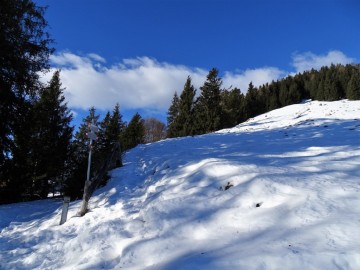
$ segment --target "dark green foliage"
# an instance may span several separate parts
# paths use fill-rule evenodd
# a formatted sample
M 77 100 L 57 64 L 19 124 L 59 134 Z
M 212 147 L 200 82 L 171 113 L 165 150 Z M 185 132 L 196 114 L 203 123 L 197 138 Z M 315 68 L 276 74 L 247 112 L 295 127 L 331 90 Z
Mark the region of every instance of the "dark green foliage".
M 69 125 L 73 118 L 67 107 L 61 86 L 59 71 L 56 71 L 48 85 L 41 90 L 39 98 L 31 102 L 31 106 L 27 107 L 26 118 L 18 128 L 24 129 L 23 132 L 16 132 L 16 136 L 14 136 L 14 148 L 11 163 L 11 170 L 9 171 L 7 189 L 8 187 L 13 200 L 28 199 L 34 198 L 38 199 L 47 197 L 50 192 L 61 191 L 65 175 L 65 169 L 70 156 L 70 145 L 73 128 Z
M 92 179 L 104 166 L 113 150 L 119 143 L 125 128 L 125 123 L 123 122 L 119 104 L 116 104 L 112 113 L 108 112 L 102 121 L 99 121 L 100 116 L 96 114 L 96 110 L 93 106 L 89 111 L 88 116 L 83 119 L 83 121 L 75 135 L 75 139 L 72 143 L 72 158 L 69 164 L 65 189 L 65 193 L 74 199 L 82 197 L 84 185 L 87 176 L 87 172 L 89 153 L 90 141 L 87 135 L 89 131 L 89 124 L 92 123 L 100 128 L 97 133 L 98 139 L 92 142 L 91 149 L 92 149 L 91 170 L 90 179 Z M 107 179 L 105 176 L 104 179 L 99 179 L 98 184 L 102 185 L 106 183 Z M 121 166 L 121 160 L 118 156 L 116 166 Z
M 289 77 L 280 81 L 279 90 L 279 102 L 281 107 L 282 107 L 297 103 L 302 100 L 301 99 L 301 95 L 297 84 L 293 77 Z
M 101 150 L 109 148 L 111 139 L 109 137 L 111 136 L 109 131 L 107 131 L 107 129 L 111 124 L 111 115 L 109 111 L 108 111 L 105 116 L 103 120 L 100 123 L 100 128 L 101 132 L 98 133 L 98 138 L 96 142 L 96 143 Z
M 86 179 L 90 142 L 87 136 L 89 129 L 89 123 L 93 123 L 94 125 L 99 126 L 99 118 L 100 116 L 96 114 L 96 110 L 93 106 L 89 111 L 89 114 L 83 120 L 76 134 L 71 146 L 72 154 L 69 167 L 68 168 L 68 176 L 66 180 L 64 193 L 74 199 L 81 198 L 84 185 Z M 92 150 L 95 156 L 99 151 L 100 145 L 94 142 L 92 146 Z M 99 161 L 93 157 L 91 167 L 92 165 L 93 170 L 91 170 L 91 177 L 94 173 L 95 169 L 95 164 Z M 100 137 L 103 135 L 99 134 L 97 135 Z
M 121 144 L 123 148 L 123 150 L 127 150 L 133 148 L 139 144 L 140 144 L 144 143 L 145 129 L 144 125 L 144 121 L 141 116 L 137 113 L 132 117 L 132 118 L 122 134 L 121 139 Z
M 261 113 L 261 105 L 259 101 L 259 93 L 258 89 L 254 87 L 254 85 L 250 82 L 247 93 L 245 97 L 244 104 L 244 110 L 245 118 L 247 119 L 255 116 Z
M 98 135 L 99 137 L 96 143 L 98 146 L 98 152 L 93 156 L 98 162 L 99 167 L 103 166 L 103 163 L 116 144 L 120 143 L 121 136 L 125 129 L 125 124 L 122 120 L 122 116 L 120 112 L 120 105 L 117 103 L 115 106 L 111 115 L 110 115 L 109 111 L 106 115 L 104 119 L 100 124 L 100 130 Z M 122 165 L 120 162 L 118 165 Z M 120 144 L 120 148 L 122 147 Z
M 44 9 L 36 6 L 31 0 L 1 0 L 0 3 L 0 201 L 15 201 L 21 198 L 25 184 L 21 183 L 24 176 L 16 177 L 22 173 L 15 169 L 15 165 L 20 166 L 19 162 L 26 158 L 26 153 L 21 153 L 20 146 L 25 150 L 29 148 L 26 144 L 29 123 L 27 123 L 31 116 L 31 108 L 40 85 L 38 80 L 39 72 L 48 68 L 48 58 L 53 50 L 50 46 L 51 40 L 48 34 L 45 30 L 47 23 L 43 17 Z
M 0 166 L 4 165 L 5 160 L 8 160 L 14 147 L 12 140 L 15 135 L 14 133 L 15 125 L 20 126 L 25 115 L 23 113 L 27 114 L 27 109 L 21 108 L 28 105 L 26 100 L 30 95 L 34 96 L 39 88 L 38 72 L 48 68 L 48 58 L 53 49 L 49 47 L 51 40 L 48 34 L 45 30 L 47 23 L 43 17 L 44 9 L 36 6 L 31 0 L 0 0 L 0 16 L 1 20 L 0 35 Z
M 312 98 L 310 99 L 329 101 L 333 101 L 341 99 L 346 98 L 346 90 L 347 84 L 356 66 L 354 65 L 332 65 L 329 67 L 322 67 L 320 71 L 312 70 L 299 75 L 304 83 L 305 88 L 306 98 Z
M 122 133 L 125 127 L 125 123 L 122 120 L 122 116 L 120 113 L 120 107 L 118 103 L 117 103 L 114 108 L 110 119 L 109 124 L 106 128 L 105 132 L 105 136 L 109 143 L 110 144 L 119 141 L 120 134 Z
M 105 154 L 113 147 L 114 143 L 119 142 L 121 133 L 123 132 L 125 127 L 125 123 L 122 120 L 122 116 L 120 112 L 120 107 L 118 103 L 115 106 L 111 115 L 110 115 L 109 111 L 106 115 L 104 119 L 100 124 L 100 125 L 102 132 L 101 131 L 99 135 L 99 139 L 96 143 L 101 144 L 102 149 L 101 151 Z
M 179 99 L 176 92 L 168 112 L 168 137 L 179 137 L 191 135 L 194 133 L 194 100 L 196 92 L 194 87 L 191 82 L 191 77 L 189 76 L 184 86 L 184 88 Z
M 221 129 L 221 90 L 222 80 L 218 76 L 218 71 L 215 67 L 208 73 L 207 78 L 202 87 L 200 87 L 201 93 L 195 104 L 194 113 L 195 111 L 194 122 L 194 134 L 202 134 L 212 132 Z
M 170 138 L 176 137 L 179 132 L 180 127 L 177 125 L 176 120 L 179 114 L 179 105 L 180 101 L 177 92 L 175 92 L 173 98 L 171 106 L 169 108 L 167 115 L 168 115 L 167 119 L 168 127 L 167 136 Z
M 292 81 L 289 87 L 288 94 L 289 104 L 294 104 L 298 103 L 302 100 L 301 93 L 301 89 L 299 84 L 294 80 L 295 81 Z
M 351 100 L 359 100 L 360 98 L 360 68 L 359 71 L 353 73 L 347 85 L 346 94 L 347 94 L 347 98 Z
M 179 113 L 177 119 L 176 117 L 176 122 L 179 127 L 180 127 L 179 132 L 176 136 L 186 136 L 191 135 L 193 134 L 194 126 L 194 100 L 196 93 L 196 91 L 194 87 L 191 82 L 191 77 L 189 76 L 184 86 L 184 88 L 180 96 L 179 107 Z
M 340 82 L 337 80 L 335 67 L 334 65 L 331 65 L 331 67 L 327 69 L 324 80 L 322 81 L 323 85 L 319 88 L 323 91 L 322 96 L 323 94 L 322 99 L 329 101 L 332 101 L 339 100 L 341 97 Z
M 33 108 L 34 112 L 34 119 L 32 123 L 33 128 L 32 132 L 33 136 L 30 139 L 32 150 L 29 156 L 31 159 L 29 164 L 32 168 L 32 180 L 33 184 L 32 191 L 33 194 L 39 194 L 41 198 L 46 198 L 49 192 L 61 188 L 65 165 L 69 158 L 70 152 L 70 145 L 73 129 L 70 125 L 72 117 L 67 107 L 61 86 L 60 77 L 60 72 L 56 70 L 48 86 L 41 91 L 40 98 Z
M 13 130 L 16 135 L 13 139 L 12 157 L 4 165 L 8 165 L 7 176 L 5 173 L 3 185 L 4 196 L 0 199 L 8 202 L 32 199 L 32 183 L 31 160 L 32 146 L 30 143 L 31 138 L 34 136 L 33 131 L 34 127 L 32 126 L 33 112 L 29 103 L 25 106 L 21 106 L 22 114 L 27 116 L 26 120 L 22 119 L 24 121 L 17 121 L 22 125 L 16 125 Z M 22 127 L 26 132 L 21 132 Z
M 262 88 L 264 92 L 264 96 L 267 97 L 266 100 L 266 111 L 270 111 L 276 109 L 280 107 L 279 94 L 279 82 L 276 82 L 272 81 L 270 85 L 268 84 L 264 85 Z
M 229 90 L 225 90 L 221 92 L 221 103 L 222 113 L 221 117 L 222 121 L 221 120 L 223 129 L 224 128 L 228 128 L 233 127 L 241 122 L 245 120 L 244 109 L 244 96 L 240 91 L 240 89 L 236 88 L 233 89 Z
M 218 76 L 218 72 L 215 68 L 210 71 L 204 84 L 200 89 L 201 93 L 198 99 L 190 105 L 191 98 L 185 99 L 184 97 L 189 95 L 181 95 L 179 99 L 175 93 L 168 115 L 168 137 L 174 137 L 207 133 L 223 128 L 231 127 L 250 118 L 269 111 L 285 106 L 298 103 L 307 99 L 330 101 L 346 98 L 354 100 L 360 99 L 360 65 L 332 65 L 329 67 L 323 67 L 318 71 L 314 69 L 292 76 L 257 87 L 250 83 L 246 95 L 241 94 L 239 89 L 228 89 L 224 90 L 220 89 L 221 84 L 221 80 Z M 192 112 L 184 115 L 193 115 L 190 119 L 190 125 L 179 116 L 182 114 L 182 105 L 183 99 L 187 101 L 185 103 L 188 112 L 189 108 L 193 108 Z M 185 89 L 192 89 L 189 93 L 194 93 L 189 78 L 182 93 L 186 93 Z M 189 127 L 192 127 L 192 133 L 188 133 Z

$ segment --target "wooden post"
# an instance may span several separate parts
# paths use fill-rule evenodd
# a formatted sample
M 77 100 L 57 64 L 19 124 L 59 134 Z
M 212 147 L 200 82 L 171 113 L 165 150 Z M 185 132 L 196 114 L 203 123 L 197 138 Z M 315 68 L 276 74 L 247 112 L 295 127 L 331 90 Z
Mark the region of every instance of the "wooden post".
M 64 201 L 63 205 L 61 218 L 60 225 L 64 224 L 66 222 L 67 218 L 68 209 L 70 200 L 70 197 L 66 196 L 64 197 Z

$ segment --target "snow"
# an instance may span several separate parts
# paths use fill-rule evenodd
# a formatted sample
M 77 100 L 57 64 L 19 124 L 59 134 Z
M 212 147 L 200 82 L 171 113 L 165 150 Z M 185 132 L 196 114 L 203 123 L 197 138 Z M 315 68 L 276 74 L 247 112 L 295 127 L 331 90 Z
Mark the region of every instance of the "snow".
M 90 202 L 91 211 L 83 217 L 77 217 L 80 201 L 71 202 L 67 222 L 59 226 L 63 201 L 56 199 L 0 206 L 0 269 L 213 269 L 360 269 L 360 101 L 343 100 L 334 102 L 309 101 L 279 109 L 254 118 L 233 128 L 206 135 L 166 140 L 151 144 L 141 145 L 125 154 L 124 167 L 112 170 L 109 184 L 96 192 Z M 229 189 L 223 190 L 229 181 L 234 186 Z

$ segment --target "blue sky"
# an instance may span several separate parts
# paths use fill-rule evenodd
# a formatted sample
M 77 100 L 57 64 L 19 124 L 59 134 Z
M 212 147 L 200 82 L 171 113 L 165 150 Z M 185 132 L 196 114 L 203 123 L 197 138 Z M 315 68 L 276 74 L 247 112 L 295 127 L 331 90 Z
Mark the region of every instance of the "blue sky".
M 56 53 L 51 57 L 52 68 L 62 68 L 62 79 L 69 107 L 76 113 L 75 122 L 79 122 L 90 107 L 95 106 L 102 114 L 119 102 L 124 119 L 128 121 L 137 110 L 144 117 L 155 116 L 165 121 L 168 107 L 175 91 L 181 92 L 187 76 L 190 75 L 196 88 L 200 87 L 204 81 L 207 73 L 212 67 L 219 68 L 224 87 L 235 86 L 246 92 L 249 81 L 257 85 L 311 68 L 315 68 L 332 63 L 358 63 L 360 58 L 360 1 L 336 0 L 222 0 L 170 0 L 166 1 L 154 0 L 136 0 L 132 1 L 110 0 L 35 0 L 39 6 L 49 6 L 45 16 L 50 26 L 49 31 L 55 40 Z M 51 73 L 43 79 L 48 80 Z

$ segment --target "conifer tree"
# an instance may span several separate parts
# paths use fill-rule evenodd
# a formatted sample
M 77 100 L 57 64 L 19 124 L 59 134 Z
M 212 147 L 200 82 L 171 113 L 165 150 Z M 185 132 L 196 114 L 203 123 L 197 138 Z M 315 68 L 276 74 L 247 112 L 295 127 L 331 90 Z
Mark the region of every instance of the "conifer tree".
M 94 156 L 94 160 L 99 162 L 97 166 L 100 167 L 104 164 L 104 162 L 112 152 L 115 145 L 120 143 L 121 136 L 124 131 L 125 124 L 122 120 L 122 116 L 120 112 L 120 107 L 118 103 L 114 107 L 112 114 L 108 112 L 103 120 L 100 124 L 100 130 L 97 142 L 98 148 L 98 152 Z M 121 162 L 120 159 L 117 166 L 121 166 Z M 121 144 L 120 147 L 121 149 Z
M 288 98 L 289 101 L 287 102 L 290 104 L 295 104 L 300 102 L 301 100 L 301 91 L 298 83 L 294 80 L 290 85 L 289 89 Z
M 224 90 L 221 94 L 222 119 L 222 127 L 224 128 L 228 128 L 233 127 L 241 122 L 245 120 L 244 117 L 244 96 L 240 91 L 240 89 L 236 88 L 229 90 Z
M 189 75 L 184 86 L 184 88 L 180 96 L 179 105 L 179 112 L 177 117 L 175 121 L 178 128 L 176 136 L 177 137 L 192 135 L 194 131 L 194 123 L 193 119 L 194 115 L 194 100 L 196 93 L 195 89 L 191 82 L 191 78 Z
M 257 99 L 258 91 L 256 87 L 255 88 L 252 82 L 250 82 L 248 88 L 248 90 L 245 97 L 244 104 L 244 113 L 246 117 L 246 119 L 256 116 L 259 112 L 259 104 L 257 103 Z
M 268 90 L 267 106 L 266 106 L 268 111 L 270 111 L 276 109 L 280 107 L 279 96 L 279 85 L 278 81 L 276 82 L 273 81 L 268 87 L 269 91 Z
M 221 107 L 220 103 L 221 99 L 221 90 L 222 80 L 218 76 L 218 71 L 215 67 L 209 71 L 209 72 L 203 86 L 200 87 L 201 93 L 195 104 L 195 125 L 195 134 L 202 134 L 211 132 L 221 129 Z
M 289 105 L 289 97 L 288 99 L 289 93 L 289 83 L 287 79 L 284 79 L 280 81 L 279 86 L 279 101 L 282 107 L 285 106 Z
M 177 92 L 175 92 L 173 98 L 172 103 L 169 108 L 167 115 L 168 115 L 167 118 L 168 127 L 167 136 L 170 138 L 176 137 L 177 136 L 179 131 L 179 127 L 176 120 L 179 114 L 179 105 L 180 101 Z
M 124 129 L 125 125 L 125 124 L 122 119 L 122 116 L 120 112 L 120 107 L 119 103 L 117 103 L 114 108 L 111 116 L 109 125 L 107 129 L 106 130 L 106 136 L 110 143 L 111 145 L 111 143 L 119 141 L 120 136 Z
M 109 141 L 106 130 L 110 125 L 111 115 L 109 111 L 108 111 L 105 116 L 103 120 L 100 123 L 100 128 L 101 132 L 99 132 L 97 142 L 96 142 L 101 151 L 105 151 L 105 149 L 109 147 Z
M 33 114 L 32 105 L 29 101 L 24 107 L 25 104 L 21 107 L 22 115 L 27 117 L 25 121 L 21 121 L 21 126 L 16 125 L 14 128 L 13 149 L 11 154 L 12 156 L 11 160 L 6 164 L 10 164 L 7 172 L 9 177 L 5 187 L 4 197 L 9 196 L 10 201 L 14 201 L 34 199 L 33 184 L 33 178 L 31 160 L 32 152 L 33 148 L 30 140 L 36 135 L 33 131 L 33 124 L 32 126 Z M 26 129 L 26 133 L 17 129 Z
M 326 71 L 323 88 L 324 94 L 323 99 L 327 101 L 332 101 L 339 100 L 341 96 L 340 92 L 340 84 L 335 73 L 336 72 L 335 67 L 333 64 L 329 69 L 326 69 Z
M 73 129 L 70 125 L 72 117 L 67 107 L 61 86 L 60 77 L 60 71 L 55 71 L 52 78 L 47 86 L 41 92 L 39 101 L 34 105 L 34 119 L 32 127 L 33 136 L 31 139 L 31 144 L 32 150 L 31 155 L 31 160 L 33 184 L 33 192 L 38 193 L 44 199 L 52 188 L 59 188 L 61 184 L 63 171 L 70 155 L 70 146 Z
M 121 144 L 124 150 L 127 150 L 133 148 L 139 144 L 140 144 L 144 143 L 145 129 L 144 125 L 144 121 L 140 115 L 140 114 L 136 113 L 132 118 L 127 126 L 124 131 L 121 138 Z
M 109 111 L 106 115 L 104 119 L 100 124 L 102 132 L 103 133 L 102 138 L 99 138 L 99 144 L 101 142 L 105 152 L 109 151 L 109 150 L 113 145 L 114 143 L 119 142 L 121 134 L 124 130 L 125 124 L 122 120 L 122 116 L 120 112 L 120 107 L 118 103 L 115 106 L 111 115 L 110 115 Z
M 360 100 L 360 72 L 354 72 L 351 77 L 350 81 L 348 83 L 347 88 L 346 95 L 349 100 Z
M 44 8 L 38 7 L 32 0 L 14 0 L 10 1 L 1 1 L 0 8 L 1 25 L 0 30 L 0 142 L 0 201 L 15 201 L 21 198 L 21 194 L 20 187 L 24 181 L 17 176 L 20 172 L 16 166 L 24 166 L 21 163 L 27 155 L 18 148 L 23 142 L 26 146 L 26 134 L 29 126 L 30 109 L 33 103 L 31 99 L 37 94 L 37 90 L 40 88 L 39 77 L 39 72 L 48 69 L 48 59 L 53 50 L 50 46 L 52 42 L 46 30 L 47 23 L 44 17 Z

